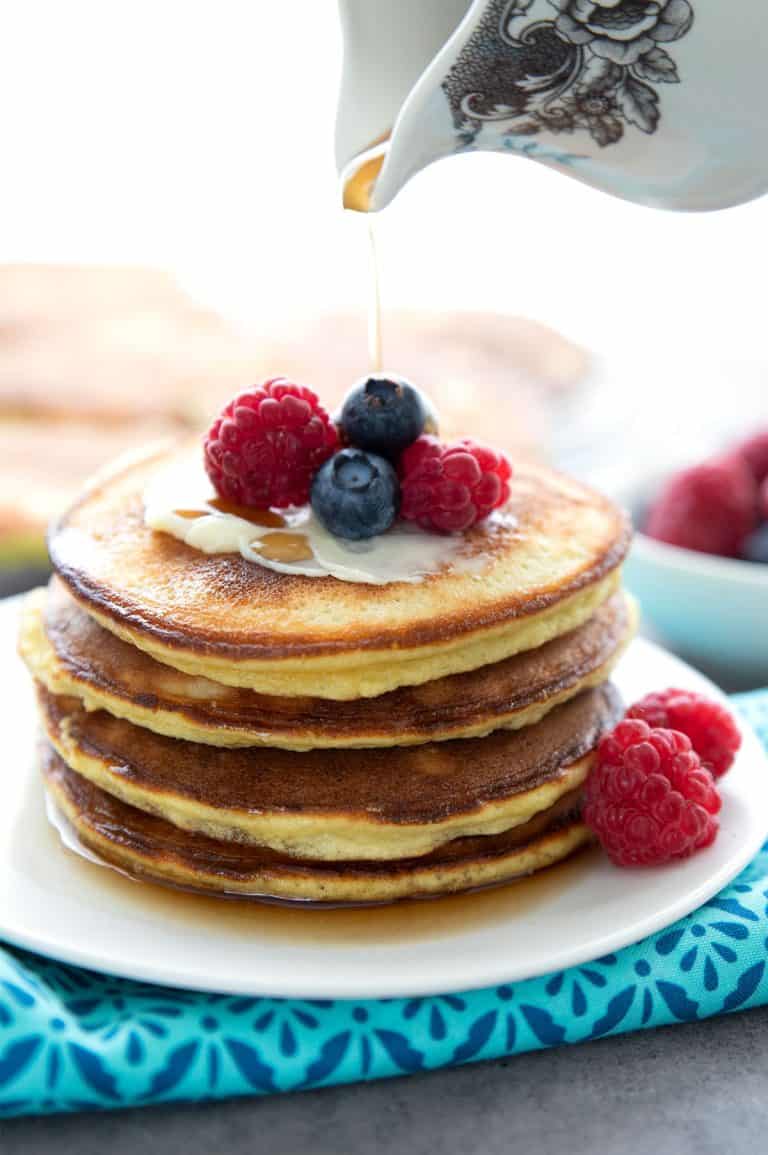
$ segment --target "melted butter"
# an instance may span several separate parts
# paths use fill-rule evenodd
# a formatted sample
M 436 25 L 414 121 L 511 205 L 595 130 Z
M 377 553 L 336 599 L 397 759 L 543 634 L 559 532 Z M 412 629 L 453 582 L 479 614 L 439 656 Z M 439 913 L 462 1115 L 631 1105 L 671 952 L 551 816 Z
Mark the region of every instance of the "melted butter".
M 335 537 L 326 530 L 307 506 L 278 513 L 246 509 L 214 498 L 202 465 L 190 458 L 175 463 L 155 475 L 145 493 L 145 522 L 151 529 L 168 533 L 204 554 L 240 553 L 245 559 L 279 572 L 310 577 L 333 577 L 341 581 L 378 585 L 394 582 L 418 582 L 428 575 L 450 568 L 481 577 L 489 557 L 477 549 L 476 538 L 471 551 L 464 535 L 436 535 L 406 524 L 395 525 L 388 533 L 360 542 L 351 542 Z M 489 530 L 512 521 L 501 512 L 488 521 Z M 191 517 L 189 513 L 201 510 L 200 516 Z

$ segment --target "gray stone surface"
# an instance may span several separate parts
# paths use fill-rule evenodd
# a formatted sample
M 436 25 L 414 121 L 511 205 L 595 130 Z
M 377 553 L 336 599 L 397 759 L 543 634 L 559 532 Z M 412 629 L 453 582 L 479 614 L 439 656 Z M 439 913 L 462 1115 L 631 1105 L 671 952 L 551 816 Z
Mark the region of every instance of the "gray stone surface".
M 569 1155 L 720 1155 L 765 1151 L 768 1126 L 768 1008 L 696 1024 L 689 1024 L 412 1078 L 257 1100 L 145 1109 L 99 1115 L 0 1121 L 0 1152 L 4 1155 L 133 1155 L 139 1152 L 185 1155 L 414 1155 Z
M 29 567 L 21 569 L 0 570 L 0 597 L 12 596 L 46 583 L 50 572 L 46 567 Z

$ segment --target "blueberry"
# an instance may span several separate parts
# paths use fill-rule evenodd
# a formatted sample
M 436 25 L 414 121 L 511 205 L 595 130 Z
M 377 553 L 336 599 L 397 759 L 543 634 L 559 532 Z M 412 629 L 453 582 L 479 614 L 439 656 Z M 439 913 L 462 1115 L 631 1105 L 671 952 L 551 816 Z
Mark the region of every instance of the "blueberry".
M 372 451 L 393 460 L 429 427 L 429 431 L 436 431 L 433 413 L 429 404 L 420 392 L 403 378 L 393 376 L 373 375 L 358 382 L 348 394 L 342 406 L 339 423 L 348 442 L 361 448 Z
M 314 479 L 311 491 L 311 503 L 314 513 L 327 530 L 336 536 L 350 540 L 361 540 L 384 532 L 390 528 L 398 512 L 400 496 L 399 483 L 394 469 L 388 461 L 377 455 L 355 448 L 347 448 L 340 451 L 323 464 Z
M 761 563 L 768 564 L 768 522 L 766 522 L 748 537 L 744 544 L 743 555 L 746 560 Z

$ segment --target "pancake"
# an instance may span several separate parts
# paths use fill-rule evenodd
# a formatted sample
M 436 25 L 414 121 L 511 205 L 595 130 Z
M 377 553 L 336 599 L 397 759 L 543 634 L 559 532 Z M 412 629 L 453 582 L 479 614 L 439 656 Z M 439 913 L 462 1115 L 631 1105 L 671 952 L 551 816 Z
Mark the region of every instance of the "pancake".
M 189 297 L 169 274 L 153 269 L 74 266 L 17 265 L 0 267 L 0 418 L 59 423 L 61 442 L 68 443 L 71 422 L 91 427 L 91 443 L 84 452 L 88 458 L 99 452 L 102 436 L 111 430 L 150 423 L 193 429 L 210 419 L 209 398 L 216 390 L 232 395 L 234 382 L 251 379 L 265 365 L 265 344 L 242 339 L 224 320 Z
M 454 566 L 414 584 L 369 585 L 277 573 L 234 554 L 204 555 L 169 535 L 153 531 L 144 524 L 143 493 L 150 477 L 173 459 L 155 454 L 95 483 L 50 531 L 49 546 L 54 567 L 81 605 L 104 627 L 166 664 L 189 674 L 267 694 L 348 700 L 376 696 L 405 685 L 416 685 L 487 665 L 541 645 L 582 625 L 619 587 L 619 567 L 631 538 L 628 520 L 611 502 L 577 483 L 536 466 L 521 466 L 515 474 L 508 514 L 515 524 L 478 525 L 464 536 L 469 567 Z
M 139 878 L 222 895 L 262 896 L 319 903 L 376 903 L 451 893 L 506 882 L 558 862 L 591 840 L 589 831 L 579 818 L 579 791 L 564 795 L 552 808 L 510 832 L 494 836 L 458 839 L 424 857 L 393 862 L 351 862 L 335 863 L 295 860 L 264 848 L 219 841 L 181 830 L 165 821 L 126 804 L 72 771 L 47 745 L 40 754 L 46 788 L 84 845 L 103 859 Z
M 120 455 L 168 436 L 171 426 L 161 419 L 130 425 L 115 425 L 102 428 L 84 421 L 71 420 L 64 424 L 58 419 L 12 420 L 2 417 L 0 424 L 2 451 L 0 458 L 0 566 L 9 567 L 32 563 L 49 568 L 44 533 L 51 519 L 61 513 L 79 494 L 88 478 L 97 470 Z
M 614 595 L 581 627 L 538 648 L 475 671 L 455 675 L 418 687 L 404 687 L 379 697 L 336 703 L 326 699 L 280 698 L 220 684 L 174 671 L 99 626 L 54 578 L 48 591 L 39 590 L 29 597 L 24 611 L 19 647 L 31 673 L 53 694 L 78 697 L 88 710 L 101 709 L 157 733 L 221 747 L 268 746 L 296 750 L 407 745 L 452 738 L 482 736 L 500 728 L 517 729 L 537 722 L 551 709 L 586 689 L 604 683 L 634 631 L 636 610 L 623 594 Z
M 495 834 L 525 822 L 583 783 L 591 764 L 591 754 L 602 733 L 614 725 L 622 711 L 618 692 L 609 684 L 586 692 L 553 710 L 539 724 L 514 731 L 499 731 L 487 737 L 404 748 L 294 752 L 262 748 L 224 750 L 156 735 L 102 711 L 88 713 L 77 699 L 57 697 L 38 687 L 42 722 L 47 738 L 71 769 L 128 803 L 184 828 L 220 839 L 256 843 L 298 857 L 332 860 L 356 859 L 383 860 L 422 855 L 455 838 L 481 834 Z

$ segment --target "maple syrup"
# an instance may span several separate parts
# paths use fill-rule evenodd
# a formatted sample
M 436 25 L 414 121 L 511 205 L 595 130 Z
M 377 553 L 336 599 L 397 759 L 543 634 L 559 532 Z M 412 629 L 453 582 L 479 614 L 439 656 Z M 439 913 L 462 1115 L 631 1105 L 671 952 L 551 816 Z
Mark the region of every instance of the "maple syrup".
M 286 520 L 279 514 L 271 510 L 259 509 L 234 503 L 220 497 L 214 497 L 208 503 L 211 507 L 221 513 L 228 514 L 262 527 L 273 528 L 284 528 L 287 524 Z
M 342 199 L 344 208 L 354 211 L 366 213 L 370 212 L 370 205 L 374 187 L 384 163 L 391 134 L 387 133 L 370 144 L 369 148 L 360 153 L 345 169 L 342 175 Z
M 143 913 L 151 911 L 162 916 L 163 920 L 178 925 L 209 926 L 212 934 L 233 933 L 257 942 L 259 938 L 283 942 L 293 946 L 342 945 L 365 949 L 371 946 L 446 939 L 501 923 L 539 909 L 560 896 L 594 870 L 600 851 L 587 847 L 564 861 L 513 882 L 461 894 L 401 901 L 384 906 L 332 907 L 309 902 L 291 903 L 233 896 L 213 897 L 191 891 L 169 888 L 150 882 L 138 882 L 115 870 L 83 863 L 84 869 L 103 870 L 103 882 L 120 890 Z
M 308 561 L 314 559 L 314 553 L 305 534 L 297 533 L 271 533 L 264 536 L 252 543 L 252 547 L 255 551 L 266 559 L 287 564 L 295 562 Z
M 461 894 L 366 907 L 336 907 L 308 902 L 289 902 L 232 895 L 214 896 L 134 878 L 119 868 L 91 860 L 72 845 L 66 821 L 55 809 L 46 814 L 43 785 L 34 775 L 30 777 L 12 847 L 15 867 L 54 894 L 59 885 L 64 893 L 85 894 L 90 901 L 104 901 L 130 919 L 158 918 L 177 929 L 209 927 L 211 935 L 234 935 L 256 943 L 260 939 L 287 943 L 292 946 L 343 945 L 367 950 L 371 946 L 447 939 L 538 911 L 579 883 L 593 871 L 602 854 L 596 847 L 583 848 L 564 861 L 518 880 Z M 67 870 L 57 877 L 48 869 L 56 854 L 67 855 Z
M 383 366 L 380 277 L 378 255 L 377 240 L 373 215 L 367 219 L 369 243 L 370 271 L 370 293 L 368 313 L 368 345 L 370 366 L 372 373 L 381 373 Z
M 370 204 L 374 186 L 384 162 L 389 141 L 389 133 L 373 143 L 371 147 L 357 157 L 347 168 L 342 177 L 342 199 L 344 208 L 361 213 L 369 214 L 367 223 L 370 271 L 370 284 L 368 318 L 368 345 L 371 372 L 378 373 L 383 369 L 380 276 L 375 219 L 375 214 L 371 212 Z

